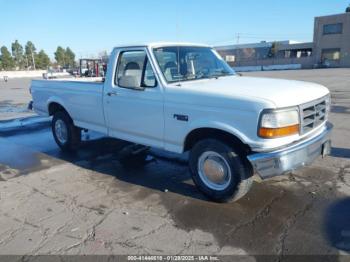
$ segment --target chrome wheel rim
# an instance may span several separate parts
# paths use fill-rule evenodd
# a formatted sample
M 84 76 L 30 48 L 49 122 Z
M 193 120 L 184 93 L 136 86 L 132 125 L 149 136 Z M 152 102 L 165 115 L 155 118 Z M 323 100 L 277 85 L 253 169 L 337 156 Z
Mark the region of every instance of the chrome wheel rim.
M 201 179 L 204 184 L 211 189 L 221 191 L 225 189 L 229 186 L 232 178 L 231 170 L 225 158 L 219 154 L 215 152 L 211 151 L 206 151 L 199 157 L 198 162 L 198 172 Z
M 55 132 L 57 140 L 62 144 L 65 144 L 67 142 L 68 138 L 68 134 L 67 127 L 65 123 L 65 122 L 60 119 L 58 119 L 55 123 Z

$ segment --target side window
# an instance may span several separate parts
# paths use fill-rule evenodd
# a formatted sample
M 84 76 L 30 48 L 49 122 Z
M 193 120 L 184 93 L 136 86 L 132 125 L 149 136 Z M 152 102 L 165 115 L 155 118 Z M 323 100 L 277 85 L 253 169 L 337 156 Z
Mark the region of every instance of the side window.
M 126 51 L 121 53 L 118 64 L 117 68 L 116 81 L 115 81 L 118 86 L 128 88 L 142 89 L 142 87 L 155 87 L 156 83 L 155 77 L 151 66 L 148 60 L 147 55 L 145 51 Z
M 158 61 L 159 65 L 164 73 L 166 80 L 171 82 L 175 81 L 180 78 L 178 67 L 178 61 L 177 56 L 175 50 L 173 51 L 168 51 L 164 50 L 161 48 L 158 49 L 157 48 L 155 54 Z
M 147 57 L 146 58 L 146 63 L 145 70 L 142 83 L 144 87 L 155 87 L 156 85 L 156 79 L 151 65 Z

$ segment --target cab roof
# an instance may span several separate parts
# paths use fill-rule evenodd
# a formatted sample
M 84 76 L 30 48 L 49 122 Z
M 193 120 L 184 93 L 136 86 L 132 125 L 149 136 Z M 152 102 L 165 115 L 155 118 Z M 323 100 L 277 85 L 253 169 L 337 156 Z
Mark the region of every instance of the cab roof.
M 160 47 L 171 46 L 185 46 L 204 47 L 211 47 L 211 46 L 204 44 L 193 43 L 181 42 L 149 42 L 151 43 L 146 43 L 132 44 L 116 46 L 115 48 L 124 48 L 141 47 L 156 48 Z

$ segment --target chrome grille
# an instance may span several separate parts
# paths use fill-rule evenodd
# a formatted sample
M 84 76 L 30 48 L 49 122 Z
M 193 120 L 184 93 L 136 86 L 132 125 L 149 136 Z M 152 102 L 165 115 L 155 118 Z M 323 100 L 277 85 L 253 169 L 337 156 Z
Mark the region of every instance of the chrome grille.
M 307 133 L 311 131 L 315 128 L 319 126 L 327 120 L 327 118 L 329 107 L 329 98 L 328 96 L 321 99 L 302 105 L 300 109 L 301 117 L 301 133 L 303 134 Z

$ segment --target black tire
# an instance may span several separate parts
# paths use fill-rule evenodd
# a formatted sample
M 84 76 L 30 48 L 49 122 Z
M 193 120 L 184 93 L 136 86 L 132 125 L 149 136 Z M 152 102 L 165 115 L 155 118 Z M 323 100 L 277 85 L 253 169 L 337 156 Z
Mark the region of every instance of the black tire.
M 74 125 L 72 120 L 68 114 L 64 111 L 59 111 L 54 114 L 52 121 L 52 131 L 55 141 L 62 151 L 70 152 L 74 151 L 78 149 L 81 141 L 81 129 L 75 126 Z M 65 125 L 67 129 L 67 138 L 65 142 L 60 141 L 56 132 L 55 126 L 57 121 L 62 121 Z
M 244 156 L 242 156 L 232 147 L 216 139 L 206 139 L 196 143 L 190 153 L 189 164 L 192 177 L 194 182 L 201 192 L 211 199 L 218 202 L 223 202 L 236 201 L 244 196 L 250 189 L 253 181 L 252 178 L 253 173 L 251 168 L 248 163 L 244 160 Z M 216 153 L 225 160 L 231 173 L 231 179 L 228 179 L 227 184 L 224 188 L 219 190 L 211 188 L 202 178 L 198 170 L 200 158 L 204 152 L 214 152 Z

